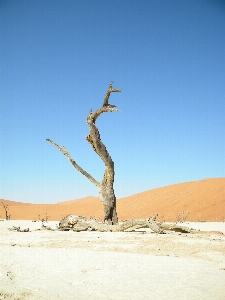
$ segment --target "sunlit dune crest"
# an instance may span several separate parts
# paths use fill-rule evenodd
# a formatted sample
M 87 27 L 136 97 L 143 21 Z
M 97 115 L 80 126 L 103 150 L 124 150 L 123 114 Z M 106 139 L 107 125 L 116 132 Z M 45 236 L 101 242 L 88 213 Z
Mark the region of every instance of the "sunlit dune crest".
M 117 200 L 117 210 L 120 221 L 136 218 L 146 218 L 154 214 L 158 213 L 158 220 L 163 221 L 176 221 L 179 217 L 181 220 L 186 218 L 189 221 L 225 221 L 225 178 L 214 178 L 184 183 L 176 184 L 147 191 L 138 194 L 123 198 Z M 67 201 L 54 204 L 33 204 L 23 203 L 1 199 L 0 201 L 8 205 L 9 214 L 11 219 L 26 220 L 26 219 L 37 220 L 41 219 L 58 220 L 69 214 L 82 215 L 88 217 L 94 217 L 98 220 L 103 220 L 103 208 L 98 197 L 89 196 L 81 199 Z M 2 204 L 0 207 L 0 218 L 5 219 L 5 212 Z

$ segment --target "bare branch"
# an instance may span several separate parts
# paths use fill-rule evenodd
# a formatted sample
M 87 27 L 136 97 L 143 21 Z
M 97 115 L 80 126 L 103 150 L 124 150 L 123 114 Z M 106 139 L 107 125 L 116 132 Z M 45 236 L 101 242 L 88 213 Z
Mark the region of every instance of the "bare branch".
M 62 153 L 63 153 L 74 167 L 85 176 L 94 184 L 99 188 L 100 188 L 100 183 L 96 180 L 88 173 L 77 164 L 70 155 L 69 153 L 64 146 L 62 147 L 61 147 L 52 140 L 47 138 L 46 141 L 48 141 L 52 144 Z
M 102 113 L 106 112 L 110 112 L 119 111 L 120 113 L 120 110 L 114 105 L 109 104 L 108 101 L 111 93 L 114 92 L 122 92 L 122 89 L 118 90 L 113 88 L 112 86 L 112 82 L 111 82 L 104 98 L 104 101 L 102 107 L 97 110 L 96 110 L 93 114 L 91 109 L 89 113 L 89 114 L 86 120 L 87 123 L 90 124 L 90 122 L 95 124 L 95 123 L 97 119 Z
M 110 82 L 109 88 L 108 89 L 104 98 L 104 101 L 103 106 L 107 106 L 111 104 L 108 104 L 108 101 L 111 93 L 114 92 L 121 92 L 122 90 L 123 89 L 118 90 L 113 88 L 112 86 L 113 82 Z
M 90 111 L 88 116 L 86 120 L 87 123 L 90 124 L 90 122 L 95 123 L 97 119 L 102 113 L 107 112 L 121 112 L 116 106 L 108 104 L 110 105 L 106 106 L 103 106 L 97 110 L 93 113 L 92 114 L 92 110 Z

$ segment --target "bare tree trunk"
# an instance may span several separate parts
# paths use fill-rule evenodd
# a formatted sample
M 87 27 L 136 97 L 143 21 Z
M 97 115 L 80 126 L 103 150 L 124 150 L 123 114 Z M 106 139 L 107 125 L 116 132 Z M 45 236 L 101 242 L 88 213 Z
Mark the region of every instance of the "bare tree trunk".
M 91 145 L 94 151 L 100 156 L 104 163 L 106 168 L 103 179 L 100 183 L 99 193 L 100 195 L 100 199 L 103 205 L 104 209 L 104 221 L 109 224 L 114 224 L 118 223 L 118 220 L 116 210 L 116 198 L 114 192 L 113 186 L 114 180 L 114 163 L 111 158 L 105 146 L 101 141 L 99 132 L 94 122 L 94 114 L 90 113 L 87 119 L 87 122 L 90 128 L 90 134 L 86 138 Z
M 114 163 L 105 146 L 100 138 L 100 134 L 97 127 L 95 123 L 97 119 L 102 113 L 107 112 L 119 111 L 116 106 L 108 104 L 108 102 L 111 92 L 121 92 L 121 90 L 117 90 L 112 87 L 112 82 L 111 82 L 108 89 L 104 99 L 104 102 L 101 108 L 92 113 L 92 110 L 90 111 L 86 121 L 90 129 L 90 134 L 85 138 L 90 144 L 95 152 L 100 156 L 104 163 L 106 168 L 102 181 L 100 183 L 96 180 L 88 173 L 79 166 L 73 159 L 68 152 L 65 147 L 61 147 L 51 140 L 45 139 L 50 142 L 60 151 L 68 158 L 72 165 L 92 182 L 96 185 L 99 190 L 100 198 L 104 208 L 104 222 L 108 224 L 118 224 L 118 219 L 116 211 L 116 199 L 113 187 L 114 181 Z

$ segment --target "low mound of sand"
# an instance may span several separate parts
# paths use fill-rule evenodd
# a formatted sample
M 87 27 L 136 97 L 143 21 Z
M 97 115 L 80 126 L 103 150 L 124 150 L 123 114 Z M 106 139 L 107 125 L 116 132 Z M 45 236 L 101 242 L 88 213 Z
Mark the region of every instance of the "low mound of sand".
M 117 202 L 117 210 L 120 221 L 139 217 L 146 218 L 154 214 L 158 213 L 158 220 L 163 221 L 175 221 L 180 217 L 181 222 L 185 219 L 192 221 L 215 221 L 220 222 L 224 220 L 225 216 L 225 178 L 215 178 L 172 185 L 155 189 L 120 199 Z M 30 219 L 35 220 L 41 219 L 58 220 L 69 214 L 82 215 L 88 217 L 94 217 L 99 220 L 103 220 L 103 209 L 99 197 L 93 197 L 89 196 L 81 199 L 68 201 L 54 204 L 34 204 L 22 203 L 6 200 L 0 200 L 7 205 L 11 219 L 26 220 Z M 0 218 L 5 218 L 4 205 L 0 205 Z

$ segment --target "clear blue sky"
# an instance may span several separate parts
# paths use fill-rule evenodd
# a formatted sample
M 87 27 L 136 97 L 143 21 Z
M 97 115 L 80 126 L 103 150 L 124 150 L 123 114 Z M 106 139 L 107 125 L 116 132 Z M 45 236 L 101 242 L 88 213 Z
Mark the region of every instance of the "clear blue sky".
M 85 121 L 90 109 L 97 110 L 101 105 L 111 79 L 115 88 L 122 88 L 124 92 L 112 94 L 109 102 L 117 106 L 123 112 L 103 114 L 96 122 L 102 139 L 115 163 L 115 193 L 118 198 L 159 187 L 182 182 L 225 176 L 225 1 L 138 0 L 92 0 L 37 1 L 29 0 L 21 1 L 1 0 L 0 5 L 0 179 L 0 198 L 33 203 L 54 203 L 98 194 L 97 188 L 72 166 L 64 156 L 45 139 L 50 138 L 59 144 L 65 146 L 77 163 L 98 180 L 102 180 L 105 166 L 84 138 L 90 131 Z

